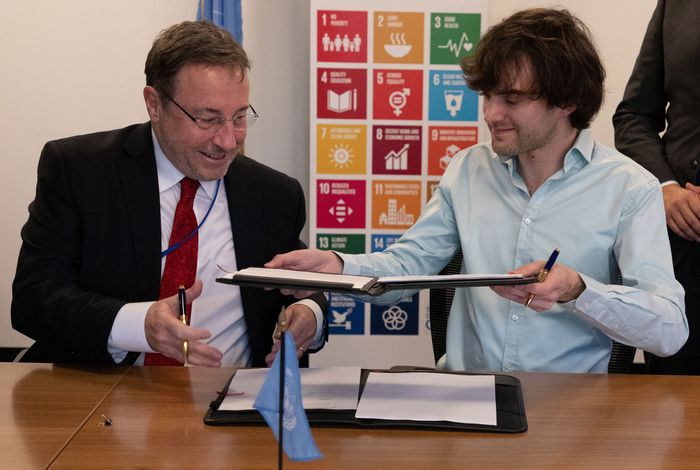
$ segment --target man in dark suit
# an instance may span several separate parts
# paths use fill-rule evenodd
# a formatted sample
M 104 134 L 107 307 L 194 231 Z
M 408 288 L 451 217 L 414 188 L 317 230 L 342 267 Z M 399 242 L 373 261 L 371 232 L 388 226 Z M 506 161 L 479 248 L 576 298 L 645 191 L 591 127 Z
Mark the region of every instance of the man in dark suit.
M 697 73 L 700 60 L 700 31 L 697 26 L 700 19 L 700 3 L 693 1 L 659 1 L 650 22 L 623 98 L 613 118 L 616 148 L 651 171 L 662 182 L 665 207 L 676 277 L 685 289 L 686 313 L 689 325 L 690 336 L 684 347 L 673 356 L 662 358 L 646 353 L 646 362 L 651 373 L 700 374 L 700 190 L 698 177 L 700 154 L 700 80 Z
M 324 313 L 327 304 L 322 294 L 298 302 L 277 292 L 219 284 L 214 279 L 229 270 L 261 265 L 275 255 L 303 246 L 298 237 L 305 222 L 305 200 L 298 181 L 239 154 L 248 128 L 258 117 L 249 102 L 248 57 L 228 33 L 208 23 L 183 22 L 160 33 L 146 59 L 146 84 L 143 94 L 151 122 L 112 131 L 68 138 L 46 143 L 39 162 L 37 188 L 22 235 L 23 240 L 13 287 L 12 326 L 36 341 L 23 358 L 43 362 L 144 363 L 153 352 L 191 365 L 263 366 L 274 358 L 273 335 L 280 308 L 286 306 L 290 330 L 298 347 L 298 355 L 322 347 L 325 340 Z M 190 326 L 179 321 L 177 296 L 162 297 L 161 277 L 170 256 L 187 243 L 195 243 L 196 282 L 186 285 L 187 303 L 192 305 Z M 182 240 L 171 240 L 187 181 L 194 188 L 189 211 L 195 214 L 198 227 Z M 183 342 L 188 341 L 188 355 L 184 353 Z

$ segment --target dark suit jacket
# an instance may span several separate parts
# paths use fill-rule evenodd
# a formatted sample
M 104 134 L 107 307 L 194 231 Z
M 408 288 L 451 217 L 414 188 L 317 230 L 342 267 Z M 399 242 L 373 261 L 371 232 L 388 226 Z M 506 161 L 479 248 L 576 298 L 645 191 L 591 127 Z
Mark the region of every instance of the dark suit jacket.
M 700 159 L 700 57 L 700 3 L 695 0 L 659 0 L 649 24 L 637 59 L 622 100 L 613 118 L 615 129 L 615 144 L 620 151 L 644 166 L 663 182 L 676 179 L 682 186 L 687 182 L 695 183 Z M 690 243 L 669 231 L 674 258 L 676 264 L 688 250 Z M 663 137 L 658 135 L 665 130 Z
M 22 243 L 14 283 L 11 315 L 13 327 L 36 341 L 25 358 L 33 361 L 114 363 L 107 351 L 107 341 L 116 314 L 125 303 L 158 299 L 161 270 L 160 208 L 157 175 L 150 125 L 146 123 L 112 131 L 68 138 L 47 143 L 41 154 L 35 200 L 29 205 L 29 218 L 22 230 Z M 298 237 L 305 222 L 305 203 L 302 189 L 296 180 L 239 154 L 234 160 L 224 180 L 229 208 L 238 269 L 262 265 L 276 254 L 303 247 Z M 277 292 L 251 288 L 240 288 L 253 366 L 262 366 L 272 343 L 271 335 L 281 306 L 295 301 Z M 325 309 L 327 304 L 322 294 L 313 298 Z M 129 354 L 131 362 L 138 355 Z

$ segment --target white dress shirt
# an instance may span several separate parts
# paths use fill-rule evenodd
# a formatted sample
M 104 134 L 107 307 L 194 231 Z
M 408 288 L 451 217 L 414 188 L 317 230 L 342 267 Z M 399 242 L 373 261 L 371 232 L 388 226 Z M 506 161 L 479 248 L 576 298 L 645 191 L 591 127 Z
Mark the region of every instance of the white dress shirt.
M 196 278 L 203 281 L 203 293 L 192 303 L 191 326 L 208 330 L 212 335 L 206 342 L 223 353 L 222 366 L 249 366 L 251 362 L 247 331 L 239 287 L 215 282 L 223 273 L 219 266 L 228 271 L 236 271 L 237 267 L 227 199 L 224 184 L 220 185 L 217 192 L 217 181 L 200 182 L 193 208 L 199 224 L 211 206 L 211 212 L 198 231 L 199 240 Z M 144 327 L 146 314 L 153 301 L 125 304 L 115 318 L 108 342 L 108 350 L 117 364 L 124 359 L 128 351 L 153 352 L 146 339 Z M 153 141 L 158 175 L 161 215 L 161 247 L 164 252 L 168 247 L 176 207 L 180 197 L 180 180 L 185 176 L 167 159 L 153 134 Z M 323 313 L 316 302 L 305 299 L 297 302 L 309 306 L 316 314 L 317 330 L 311 348 L 319 347 L 323 340 Z M 142 353 L 134 364 L 142 365 L 144 357 Z M 161 275 L 165 265 L 166 257 L 162 257 Z

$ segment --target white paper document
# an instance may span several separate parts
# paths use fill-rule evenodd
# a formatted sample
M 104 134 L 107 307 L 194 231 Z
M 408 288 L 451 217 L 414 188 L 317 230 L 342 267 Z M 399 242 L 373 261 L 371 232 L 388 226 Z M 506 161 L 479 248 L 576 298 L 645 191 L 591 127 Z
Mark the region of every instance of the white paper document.
M 356 418 L 425 421 L 443 421 L 497 426 L 495 390 L 495 377 L 491 375 L 469 375 L 413 372 L 403 373 L 380 373 L 370 372 L 356 414 Z
M 254 278 L 267 279 L 274 279 L 282 281 L 286 280 L 295 281 L 308 281 L 312 283 L 323 282 L 338 283 L 347 284 L 355 289 L 361 289 L 367 284 L 372 282 L 375 278 L 371 277 L 354 275 L 332 274 L 269 268 L 265 268 L 249 267 L 234 273 L 229 273 L 223 276 L 224 279 L 235 279 L 235 275 L 242 275 Z
M 357 406 L 361 369 L 357 367 L 324 367 L 322 368 L 300 368 L 300 373 L 302 389 L 302 401 L 305 409 L 346 410 L 354 410 Z M 256 396 L 264 381 L 266 376 L 270 369 L 262 368 L 260 369 L 241 369 L 237 371 L 230 385 L 226 396 L 219 407 L 219 410 L 237 411 L 252 410 Z

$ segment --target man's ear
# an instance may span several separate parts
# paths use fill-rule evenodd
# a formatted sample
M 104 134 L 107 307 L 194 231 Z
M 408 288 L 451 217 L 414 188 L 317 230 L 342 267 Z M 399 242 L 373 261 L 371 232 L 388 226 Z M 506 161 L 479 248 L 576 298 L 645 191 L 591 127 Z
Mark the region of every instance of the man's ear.
M 560 108 L 562 112 L 562 116 L 568 116 L 574 112 L 577 108 L 576 104 L 572 104 L 567 106 L 561 107 Z
M 162 108 L 162 103 L 160 99 L 160 96 L 156 89 L 151 86 L 146 86 L 143 91 L 143 95 L 146 107 L 151 121 L 154 122 L 158 121 L 163 111 Z

